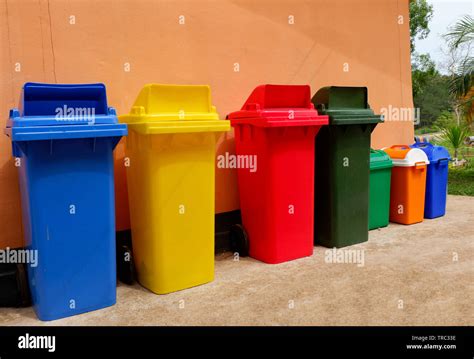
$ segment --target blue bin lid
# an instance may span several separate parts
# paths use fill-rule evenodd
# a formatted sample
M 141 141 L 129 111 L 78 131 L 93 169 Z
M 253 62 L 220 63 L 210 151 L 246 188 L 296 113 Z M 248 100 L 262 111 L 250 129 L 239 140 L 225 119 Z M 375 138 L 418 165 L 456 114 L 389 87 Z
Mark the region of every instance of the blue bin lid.
M 127 124 L 119 124 L 115 110 L 107 105 L 106 89 L 104 84 L 99 83 L 93 84 L 55 84 L 27 83 L 23 86 L 19 109 L 11 109 L 5 132 L 14 141 L 23 141 L 57 139 L 122 136 L 127 134 Z
M 423 150 L 426 154 L 430 163 L 435 163 L 441 160 L 449 160 L 451 159 L 448 151 L 445 147 L 431 144 L 432 143 L 426 142 L 416 142 L 409 147 L 413 148 L 417 148 Z

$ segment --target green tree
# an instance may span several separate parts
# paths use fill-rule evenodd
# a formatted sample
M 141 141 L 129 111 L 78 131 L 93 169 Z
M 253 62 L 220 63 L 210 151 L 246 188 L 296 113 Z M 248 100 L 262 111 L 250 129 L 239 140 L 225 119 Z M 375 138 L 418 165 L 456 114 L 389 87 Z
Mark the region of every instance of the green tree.
M 420 120 L 422 126 L 429 126 L 433 125 L 443 111 L 452 111 L 449 94 L 447 88 L 447 84 L 449 80 L 446 76 L 440 76 L 434 78 L 428 82 L 427 87 L 430 91 L 425 91 L 421 94 L 414 97 L 414 106 L 420 110 Z
M 427 0 L 414 0 L 410 2 L 409 14 L 410 12 L 410 38 L 411 52 L 414 53 L 415 51 L 415 39 L 423 39 L 427 37 L 430 31 L 428 25 L 433 15 L 433 6 L 427 3 Z
M 466 15 L 455 23 L 444 36 L 448 44 L 450 52 L 453 60 L 450 67 L 451 78 L 449 84 L 449 92 L 453 99 L 454 106 L 458 113 L 458 117 L 464 116 L 469 125 L 472 121 L 472 117 L 474 97 L 472 91 L 474 84 L 474 58 L 472 55 L 472 46 L 474 46 L 474 20 L 471 15 Z
M 439 75 L 439 73 L 436 68 L 435 64 L 431 59 L 429 54 L 418 54 L 414 53 L 412 57 L 412 89 L 414 97 L 418 95 L 422 94 L 427 84 L 435 77 Z
M 412 65 L 412 78 L 413 98 L 414 106 L 420 110 L 420 114 L 421 126 L 429 126 L 433 125 L 443 111 L 451 111 L 450 96 L 448 89 L 449 77 L 440 74 L 436 68 L 434 62 L 430 59 L 429 55 L 415 55 L 414 56 L 415 61 Z
M 412 89 L 415 108 L 420 108 L 421 125 L 429 125 L 434 123 L 438 116 L 440 111 L 446 109 L 445 99 L 439 96 L 444 90 L 437 85 L 434 92 L 431 86 L 440 84 L 440 75 L 436 68 L 435 64 L 428 54 L 417 54 L 415 51 L 415 39 L 423 39 L 427 37 L 430 31 L 428 26 L 433 14 L 433 7 L 427 3 L 427 0 L 412 0 L 409 5 L 410 21 L 410 47 L 412 55 Z

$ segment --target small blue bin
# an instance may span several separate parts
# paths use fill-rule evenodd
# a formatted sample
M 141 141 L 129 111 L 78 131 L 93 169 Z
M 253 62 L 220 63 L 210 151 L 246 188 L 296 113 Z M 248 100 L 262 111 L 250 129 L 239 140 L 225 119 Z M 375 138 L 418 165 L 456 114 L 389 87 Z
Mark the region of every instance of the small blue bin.
M 417 142 L 410 146 L 413 148 L 419 148 L 425 152 L 430 162 L 428 166 L 425 199 L 424 217 L 430 219 L 440 217 L 445 215 L 446 207 L 448 173 L 448 165 L 450 158 L 449 152 L 443 146 L 436 146 L 426 142 Z
M 122 136 L 127 134 L 127 125 L 119 123 L 114 109 L 107 106 L 106 91 L 104 84 L 61 85 L 26 83 L 23 88 L 20 109 L 11 109 L 5 132 L 11 139 L 13 152 L 19 171 L 24 233 L 27 248 L 37 252 L 37 265 L 28 264 L 29 282 L 35 311 L 40 320 L 52 320 L 82 313 L 113 305 L 116 301 L 116 276 L 113 154 L 114 148 Z

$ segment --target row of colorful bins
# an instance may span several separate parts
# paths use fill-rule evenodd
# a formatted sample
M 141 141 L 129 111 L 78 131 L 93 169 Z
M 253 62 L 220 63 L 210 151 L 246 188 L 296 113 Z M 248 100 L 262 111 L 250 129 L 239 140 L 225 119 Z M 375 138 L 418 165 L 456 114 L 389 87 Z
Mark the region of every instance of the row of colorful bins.
M 362 242 L 368 239 L 369 211 L 369 160 L 371 131 L 383 118 L 373 113 L 368 104 L 366 88 L 327 87 L 320 90 L 311 98 L 310 86 L 263 85 L 256 88 L 240 110 L 227 115 L 228 120 L 221 120 L 212 104 L 209 86 L 146 85 L 140 92 L 129 114 L 117 117 L 114 109 L 108 107 L 104 85 L 53 85 L 29 83 L 24 86 L 19 110 L 11 110 L 6 132 L 12 139 L 13 154 L 21 160 L 19 168 L 25 236 L 28 248 L 38 250 L 38 267 L 28 266 L 29 281 L 36 313 L 41 320 L 55 319 L 105 307 L 115 303 L 115 240 L 113 150 L 120 138 L 129 132 L 125 148 L 128 191 L 134 260 L 139 282 L 154 293 L 164 294 L 212 281 L 214 276 L 214 184 L 216 136 L 233 126 L 235 132 L 236 155 L 258 157 L 258 172 L 239 167 L 238 178 L 243 226 L 234 226 L 232 241 L 238 251 L 268 263 L 278 263 L 311 255 L 315 243 L 334 248 Z
M 448 165 L 450 158 L 449 153 L 443 146 L 435 146 L 429 143 L 418 142 L 410 146 L 406 145 L 395 145 L 383 150 L 371 150 L 370 161 L 369 230 L 387 226 L 389 221 L 404 224 L 412 224 L 422 222 L 424 218 L 436 218 L 445 215 L 446 203 Z

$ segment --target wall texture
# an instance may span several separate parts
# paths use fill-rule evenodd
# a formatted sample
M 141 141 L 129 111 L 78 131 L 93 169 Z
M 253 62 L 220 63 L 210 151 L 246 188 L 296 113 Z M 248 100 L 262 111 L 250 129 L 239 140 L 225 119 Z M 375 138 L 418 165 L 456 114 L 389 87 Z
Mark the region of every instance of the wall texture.
M 290 84 L 311 84 L 314 93 L 321 86 L 338 85 L 368 86 L 370 105 L 378 112 L 385 107 L 412 107 L 409 38 L 408 0 L 335 0 L 221 1 L 199 0 L 192 1 L 70 0 L 1 0 L 0 5 L 0 64 L 1 70 L 0 99 L 1 127 L 6 122 L 9 108 L 17 106 L 22 84 L 27 81 L 55 83 L 103 82 L 107 85 L 109 105 L 114 106 L 120 114 L 128 111 L 142 86 L 147 83 L 210 84 L 214 102 L 222 117 L 241 106 L 254 87 L 263 83 Z M 21 222 L 18 184 L 9 139 L 2 135 L 0 139 L 0 247 L 21 245 Z M 405 121 L 390 121 L 377 127 L 373 135 L 372 146 L 377 148 L 395 143 L 407 143 L 413 138 L 413 123 Z M 217 170 L 216 211 L 223 212 L 239 208 L 235 174 L 233 170 Z M 217 152 L 233 151 L 232 134 L 222 136 Z

